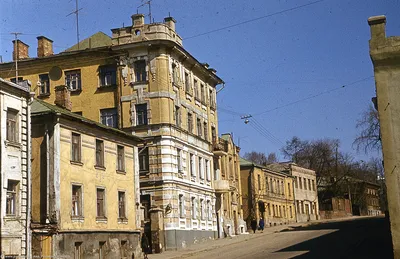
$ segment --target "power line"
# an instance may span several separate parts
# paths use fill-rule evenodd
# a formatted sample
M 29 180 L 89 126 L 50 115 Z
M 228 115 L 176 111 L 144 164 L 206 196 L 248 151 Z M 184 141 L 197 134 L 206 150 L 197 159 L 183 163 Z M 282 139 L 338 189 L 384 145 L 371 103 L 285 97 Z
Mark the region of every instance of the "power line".
M 238 23 L 230 25 L 216 29 L 206 32 L 191 36 L 182 39 L 185 40 L 190 39 L 198 37 L 212 33 L 224 30 L 242 25 L 248 23 L 252 22 L 266 18 L 284 13 L 302 8 L 319 3 L 324 1 L 326 0 L 319 0 L 317 1 L 316 1 L 301 5 L 293 7 L 288 9 L 284 9 L 284 10 L 269 14 L 256 18 L 248 20 Z

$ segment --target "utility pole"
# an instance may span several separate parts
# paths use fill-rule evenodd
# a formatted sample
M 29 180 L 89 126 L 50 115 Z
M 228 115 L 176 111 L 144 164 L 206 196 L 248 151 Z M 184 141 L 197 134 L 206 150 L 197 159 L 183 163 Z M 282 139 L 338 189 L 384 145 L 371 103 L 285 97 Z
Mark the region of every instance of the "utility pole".
M 13 32 L 9 34 L 13 34 L 15 36 L 14 47 L 15 63 L 15 72 L 16 84 L 18 84 L 18 60 L 19 56 L 18 43 L 18 35 L 19 35 L 23 34 L 19 32 Z
M 250 122 L 249 119 L 252 118 L 252 115 L 248 114 L 248 115 L 241 116 L 241 119 L 243 119 L 245 124 L 248 124 Z
M 83 9 L 83 8 L 78 9 L 78 0 L 76 0 L 76 7 L 75 11 L 74 11 L 70 13 L 65 17 L 67 17 L 73 14 L 77 15 L 76 16 L 76 26 L 77 42 L 78 50 L 80 49 L 79 44 L 79 11 Z

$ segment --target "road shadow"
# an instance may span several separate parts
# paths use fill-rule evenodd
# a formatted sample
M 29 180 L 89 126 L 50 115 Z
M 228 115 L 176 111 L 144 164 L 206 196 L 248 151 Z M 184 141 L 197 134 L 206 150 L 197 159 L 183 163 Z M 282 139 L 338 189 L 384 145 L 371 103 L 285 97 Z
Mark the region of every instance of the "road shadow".
M 362 259 L 369 258 L 376 258 L 389 259 L 393 258 L 392 244 L 390 230 L 390 226 L 388 220 L 384 218 L 361 218 L 359 219 L 346 221 L 315 224 L 304 226 L 295 227 L 281 231 L 282 232 L 330 230 L 337 230 L 337 231 L 287 247 L 276 252 L 308 251 L 307 253 L 294 257 L 299 259 L 312 258 L 349 258 L 353 259 L 358 258 Z

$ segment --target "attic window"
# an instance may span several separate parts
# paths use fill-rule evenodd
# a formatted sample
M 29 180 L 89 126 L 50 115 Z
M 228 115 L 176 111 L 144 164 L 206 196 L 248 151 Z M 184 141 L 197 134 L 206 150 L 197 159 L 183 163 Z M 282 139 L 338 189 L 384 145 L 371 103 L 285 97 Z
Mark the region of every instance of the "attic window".
M 141 31 L 139 30 L 135 30 L 135 35 L 139 36 L 141 33 Z

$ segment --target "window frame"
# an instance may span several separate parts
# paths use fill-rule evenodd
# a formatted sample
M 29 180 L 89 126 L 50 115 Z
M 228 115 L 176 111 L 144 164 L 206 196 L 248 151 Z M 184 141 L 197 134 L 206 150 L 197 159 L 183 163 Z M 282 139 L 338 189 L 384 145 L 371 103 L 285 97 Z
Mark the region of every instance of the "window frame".
M 82 143 L 81 134 L 73 132 L 71 134 L 71 162 L 82 163 Z M 74 136 L 77 137 L 78 137 L 78 143 L 74 143 Z
M 141 104 L 135 104 L 135 110 L 136 114 L 135 118 L 136 120 L 136 126 L 144 125 L 148 125 L 147 107 L 147 103 L 143 103 Z
M 125 172 L 126 168 L 125 159 L 125 147 L 122 145 L 117 145 L 117 171 L 121 172 Z
M 82 85 L 81 78 L 82 78 L 80 69 L 74 69 L 76 70 L 72 70 L 66 71 L 64 72 L 65 78 L 65 84 L 71 92 L 77 92 L 82 91 Z M 73 88 L 71 84 L 73 82 L 75 82 L 75 87 Z
M 15 109 L 9 108 L 7 108 L 6 123 L 7 128 L 6 129 L 6 138 L 8 142 L 15 143 L 20 143 L 20 139 L 19 132 L 20 132 L 19 127 L 19 111 Z
M 197 126 L 196 124 L 197 128 L 197 133 L 198 137 L 202 137 L 202 126 L 201 119 L 199 118 L 197 118 Z
M 134 63 L 134 68 L 135 82 L 138 83 L 143 82 L 147 82 L 148 80 L 148 78 L 146 69 L 147 63 L 146 65 L 146 60 L 142 59 L 140 60 L 136 60 Z
M 95 142 L 96 140 L 95 155 L 96 153 L 95 158 L 96 158 L 95 165 L 97 167 L 105 168 L 105 158 L 104 141 L 100 139 L 96 139 Z
M 144 148 L 139 148 L 138 153 L 140 154 L 138 155 L 139 161 L 139 172 L 141 173 L 150 171 L 149 170 L 149 156 L 148 147 L 142 147 Z M 145 168 L 141 167 L 144 166 L 145 166 Z M 144 149 L 146 150 L 143 150 Z
M 49 74 L 39 74 L 39 80 L 40 84 L 39 91 L 39 96 L 49 96 L 50 94 L 50 81 Z M 44 90 L 46 91 L 43 91 Z
M 4 214 L 8 217 L 14 217 L 18 216 L 19 212 L 18 210 L 19 198 L 19 187 L 20 181 L 9 179 L 7 180 L 6 199 L 6 214 Z
M 189 112 L 188 113 L 187 123 L 188 125 L 188 132 L 193 133 L 193 127 L 194 129 L 193 124 L 193 114 Z
M 98 70 L 99 82 L 99 87 L 108 87 L 117 85 L 117 67 L 114 65 L 110 65 L 112 64 L 108 65 L 103 65 L 99 66 Z M 110 83 L 106 82 L 109 80 L 105 80 L 109 77 L 110 77 Z
M 179 197 L 178 201 L 179 203 L 179 216 L 180 218 L 184 218 L 185 216 L 185 209 L 184 198 L 184 194 L 179 194 L 178 198 Z
M 106 203 L 106 189 L 103 187 L 96 187 L 96 219 L 105 219 L 107 218 L 106 209 L 107 208 Z M 99 198 L 99 191 L 102 192 L 102 199 L 100 199 Z M 99 205 L 100 205 L 100 208 L 102 213 L 99 213 Z M 101 204 L 99 204 L 99 201 L 100 200 Z
M 100 121 L 103 125 L 114 128 L 118 128 L 118 123 L 119 125 L 118 118 L 118 110 L 115 106 L 114 108 L 110 108 L 100 109 Z M 111 125 L 107 122 L 111 119 L 112 121 Z
M 71 189 L 71 203 L 72 207 L 71 210 L 71 217 L 74 218 L 79 218 L 84 217 L 83 212 L 83 186 L 79 184 L 72 184 Z M 75 192 L 76 194 L 74 195 L 74 187 L 77 188 L 77 192 Z M 76 198 L 77 195 L 78 198 Z M 75 200 L 74 199 L 75 196 Z
M 125 220 L 127 219 L 126 214 L 126 191 L 119 190 L 118 193 L 118 218 L 121 220 Z M 122 200 L 121 202 L 121 198 L 123 198 Z M 121 209 L 121 205 L 122 203 L 122 207 Z

